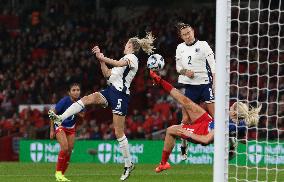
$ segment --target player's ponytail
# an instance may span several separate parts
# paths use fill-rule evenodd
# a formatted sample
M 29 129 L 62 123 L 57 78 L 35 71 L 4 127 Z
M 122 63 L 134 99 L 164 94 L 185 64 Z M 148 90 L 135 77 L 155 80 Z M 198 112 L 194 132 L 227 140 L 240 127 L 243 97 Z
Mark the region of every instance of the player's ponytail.
M 248 126 L 257 126 L 257 125 L 259 121 L 259 113 L 261 109 L 262 105 L 260 105 L 260 106 L 256 108 L 252 107 L 250 109 L 248 112 L 247 117 L 245 119 L 247 123 Z
M 243 119 L 245 121 L 246 125 L 250 127 L 251 126 L 257 126 L 257 125 L 259 121 L 259 113 L 261 109 L 262 106 L 260 104 L 260 106 L 256 108 L 252 107 L 249 110 L 249 107 L 245 104 L 241 102 L 237 102 L 237 106 L 236 108 L 238 119 L 238 120 Z
M 135 53 L 139 52 L 139 51 L 141 47 L 143 51 L 149 55 L 152 53 L 155 48 L 153 45 L 153 43 L 155 39 L 151 32 L 147 32 L 147 34 L 145 38 L 139 39 L 138 37 L 134 37 L 130 39 L 131 44 L 132 42 L 133 48 Z

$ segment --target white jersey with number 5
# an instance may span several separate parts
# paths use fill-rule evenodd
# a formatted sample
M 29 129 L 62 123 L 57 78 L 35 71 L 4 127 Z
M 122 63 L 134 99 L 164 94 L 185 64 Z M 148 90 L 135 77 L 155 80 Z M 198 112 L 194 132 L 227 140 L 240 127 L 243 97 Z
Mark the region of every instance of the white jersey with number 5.
M 133 54 L 127 54 L 122 58 L 120 58 L 128 61 L 128 65 L 127 66 L 119 67 L 115 67 L 111 69 L 111 75 L 108 80 L 108 84 L 109 84 L 113 85 L 116 89 L 127 94 L 130 94 L 129 88 L 130 88 L 131 83 L 137 72 L 138 68 L 138 58 Z
M 216 72 L 215 71 L 215 63 L 214 54 L 212 50 L 206 41 L 200 41 L 196 40 L 193 44 L 189 45 L 182 43 L 177 46 L 176 53 L 176 68 L 179 73 L 182 69 L 185 69 L 194 71 L 194 78 L 187 78 L 189 77 L 183 75 L 179 75 L 178 82 L 184 84 L 198 85 L 203 84 L 207 84 L 212 82 L 211 74 Z

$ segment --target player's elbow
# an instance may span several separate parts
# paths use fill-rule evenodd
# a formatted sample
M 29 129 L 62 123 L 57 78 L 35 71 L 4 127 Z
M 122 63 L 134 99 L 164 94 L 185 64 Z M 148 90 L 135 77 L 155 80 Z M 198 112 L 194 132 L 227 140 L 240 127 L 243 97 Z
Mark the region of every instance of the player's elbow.
M 104 77 L 107 79 L 109 79 L 110 75 L 111 77 L 111 72 L 108 72 L 104 74 Z
M 202 144 L 205 145 L 209 145 L 211 142 L 212 141 L 211 138 L 207 137 L 204 137 L 203 141 L 202 139 Z

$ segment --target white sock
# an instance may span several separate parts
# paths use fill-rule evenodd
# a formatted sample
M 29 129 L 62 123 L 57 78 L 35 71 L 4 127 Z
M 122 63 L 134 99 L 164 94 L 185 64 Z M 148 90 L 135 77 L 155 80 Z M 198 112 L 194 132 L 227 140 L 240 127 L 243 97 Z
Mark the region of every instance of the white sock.
M 131 154 L 130 156 L 128 141 L 125 135 L 122 137 L 117 139 L 118 143 L 119 141 L 120 149 L 124 158 L 125 163 L 125 167 L 130 167 L 132 163 L 131 160 Z
M 187 140 L 186 140 L 182 138 L 181 139 L 181 145 L 182 147 L 186 147 L 187 145 Z
M 60 119 L 61 117 L 62 121 L 71 116 L 78 113 L 83 109 L 85 108 L 85 107 L 82 101 L 80 100 L 74 103 L 61 115 L 60 114 Z

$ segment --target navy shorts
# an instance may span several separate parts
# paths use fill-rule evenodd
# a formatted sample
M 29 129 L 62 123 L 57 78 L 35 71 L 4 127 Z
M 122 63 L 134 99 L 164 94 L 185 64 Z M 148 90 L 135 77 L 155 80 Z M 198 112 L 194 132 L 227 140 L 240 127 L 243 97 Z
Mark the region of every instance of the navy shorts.
M 105 98 L 112 109 L 112 112 L 115 114 L 122 115 L 120 116 L 125 116 L 127 113 L 129 101 L 129 95 L 123 92 L 119 91 L 113 86 L 110 86 L 105 89 L 99 92 L 105 97 Z
M 185 87 L 185 96 L 189 98 L 194 102 L 198 104 L 201 102 L 211 103 L 214 102 L 214 98 L 215 99 L 211 84 L 202 84 L 200 85 L 184 85 Z

